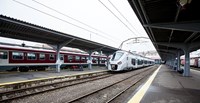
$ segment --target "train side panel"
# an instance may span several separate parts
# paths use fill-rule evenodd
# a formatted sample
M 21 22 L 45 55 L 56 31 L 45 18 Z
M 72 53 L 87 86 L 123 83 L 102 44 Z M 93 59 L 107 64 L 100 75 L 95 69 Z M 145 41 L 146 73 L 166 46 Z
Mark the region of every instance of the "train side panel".
M 18 67 L 20 70 L 25 69 L 26 69 L 27 72 L 30 68 L 42 68 L 43 71 L 45 67 L 51 66 L 51 67 L 56 65 L 56 59 L 57 57 L 55 51 L 51 50 L 39 49 L 39 50 L 34 48 L 34 49 L 22 47 L 1 47 L 0 45 L 0 69 L 3 70 L 12 70 L 16 71 Z M 87 64 L 88 54 L 77 53 L 69 52 L 71 53 L 61 51 L 60 54 L 60 62 L 62 63 L 62 67 L 66 67 L 65 66 L 69 67 L 75 65 L 83 65 L 87 66 Z M 105 66 L 106 56 L 96 55 L 92 55 L 92 65 L 101 65 Z M 22 68 L 22 69 L 19 68 L 23 67 Z
M 108 69 L 112 71 L 118 71 L 129 70 L 143 67 L 151 65 L 153 65 L 153 63 L 154 61 L 144 57 L 128 52 L 124 51 L 118 51 L 116 52 L 115 52 L 109 62 Z M 149 63 L 151 64 L 148 64 Z

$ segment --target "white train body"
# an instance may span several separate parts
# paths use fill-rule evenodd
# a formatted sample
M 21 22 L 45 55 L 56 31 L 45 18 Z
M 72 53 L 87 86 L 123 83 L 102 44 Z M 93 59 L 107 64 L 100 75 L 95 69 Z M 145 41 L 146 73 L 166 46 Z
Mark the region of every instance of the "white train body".
M 130 52 L 120 50 L 116 52 L 115 52 L 109 61 L 108 65 L 108 69 L 112 71 L 117 71 L 130 70 L 143 67 L 152 65 L 154 64 L 154 60 L 152 59 L 140 56 L 141 55 L 134 54 Z

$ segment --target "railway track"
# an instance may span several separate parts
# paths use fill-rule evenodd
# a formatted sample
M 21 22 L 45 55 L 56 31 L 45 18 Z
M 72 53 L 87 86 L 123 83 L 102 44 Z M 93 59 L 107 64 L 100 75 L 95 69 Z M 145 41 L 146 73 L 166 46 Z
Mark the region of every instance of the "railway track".
M 16 99 L 22 98 L 33 95 L 46 92 L 62 88 L 71 86 L 84 83 L 94 81 L 100 79 L 101 79 L 112 76 L 114 74 L 110 74 L 107 72 L 98 74 L 94 75 L 80 77 L 82 76 L 80 75 L 74 79 L 64 81 L 56 82 L 45 84 L 33 86 L 24 88 L 16 89 L 11 90 L 7 91 L 0 92 L 0 102 L 8 102 L 13 100 Z
M 55 83 L 51 84 L 47 84 L 39 86 L 27 88 L 0 93 L 1 97 L 2 97 L 0 101 L 1 102 L 21 103 L 22 102 L 40 102 L 44 103 L 55 102 L 84 102 L 104 102 L 109 103 L 116 99 L 116 98 L 124 93 L 131 87 L 138 83 L 141 80 L 148 74 L 155 70 L 156 66 L 151 66 L 153 67 L 148 67 L 143 69 L 139 69 L 134 71 L 122 73 L 112 74 L 109 73 L 107 74 L 96 75 L 95 77 L 90 77 L 80 78 L 75 80 L 71 80 L 64 82 Z M 119 80 L 116 78 L 120 75 L 125 77 L 124 78 Z M 90 88 L 84 88 L 89 86 L 83 86 L 87 84 L 88 85 L 89 84 L 94 87 Z M 112 82 L 110 80 L 110 79 L 113 78 L 117 80 L 118 81 Z M 109 81 L 109 85 L 106 85 L 103 83 L 107 81 Z M 73 94 L 76 93 L 71 91 L 71 90 L 75 90 L 77 93 L 77 95 Z M 104 81 L 99 83 L 101 84 L 95 84 L 100 81 Z M 81 87 L 81 89 L 80 90 L 77 88 Z M 95 86 L 94 84 L 98 85 L 99 86 Z M 23 97 L 28 97 L 26 98 Z
M 135 74 L 123 79 L 123 80 L 118 81 L 110 85 L 106 86 L 102 88 L 97 89 L 93 91 L 86 93 L 88 94 L 82 95 L 71 100 L 67 101 L 67 103 L 77 103 L 75 102 L 79 103 L 77 102 L 88 103 L 98 102 L 105 103 L 109 103 L 116 99 L 116 98 L 124 93 L 130 88 L 132 87 L 139 82 L 149 74 L 153 72 L 155 69 L 155 68 L 153 69 L 148 69 L 137 74 Z M 113 92 L 114 90 L 114 94 Z M 134 82 L 131 82 L 132 81 Z

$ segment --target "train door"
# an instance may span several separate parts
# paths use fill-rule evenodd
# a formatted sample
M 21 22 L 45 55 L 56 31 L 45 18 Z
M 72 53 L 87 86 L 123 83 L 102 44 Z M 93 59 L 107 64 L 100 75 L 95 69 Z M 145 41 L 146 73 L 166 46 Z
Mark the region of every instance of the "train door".
M 60 54 L 60 62 L 63 63 L 64 63 L 64 54 Z
M 136 56 L 135 61 L 135 68 L 138 68 L 138 58 Z
M 198 67 L 200 67 L 200 58 L 198 58 Z
M 127 55 L 127 69 L 130 69 L 132 64 L 131 63 L 131 57 L 130 56 L 132 55 L 128 54 Z
M 0 65 L 3 65 L 8 64 L 8 52 L 6 51 L 0 51 Z

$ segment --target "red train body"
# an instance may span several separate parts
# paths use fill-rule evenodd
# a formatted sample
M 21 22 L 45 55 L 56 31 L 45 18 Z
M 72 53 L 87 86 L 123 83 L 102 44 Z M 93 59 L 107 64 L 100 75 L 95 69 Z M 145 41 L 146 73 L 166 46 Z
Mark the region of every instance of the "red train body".
M 23 47 L 12 46 L 8 46 L 0 45 L 0 70 L 13 70 L 17 68 L 18 69 L 21 71 L 23 71 L 22 69 L 26 68 L 25 72 L 26 71 L 34 68 L 40 68 L 36 70 L 43 70 L 47 67 L 51 66 L 55 66 L 57 56 L 55 51 L 53 50 L 40 49 Z M 62 63 L 61 69 L 62 68 L 67 68 L 76 65 L 74 66 L 80 65 L 87 66 L 88 54 L 79 52 L 80 53 L 64 51 L 60 51 L 60 60 Z M 92 64 L 95 65 L 105 65 L 106 57 L 107 56 L 97 55 L 92 55 Z
M 200 57 L 192 57 L 194 58 L 190 58 L 190 66 L 195 67 L 200 67 Z M 185 59 L 181 59 L 181 65 L 184 65 L 185 63 Z

